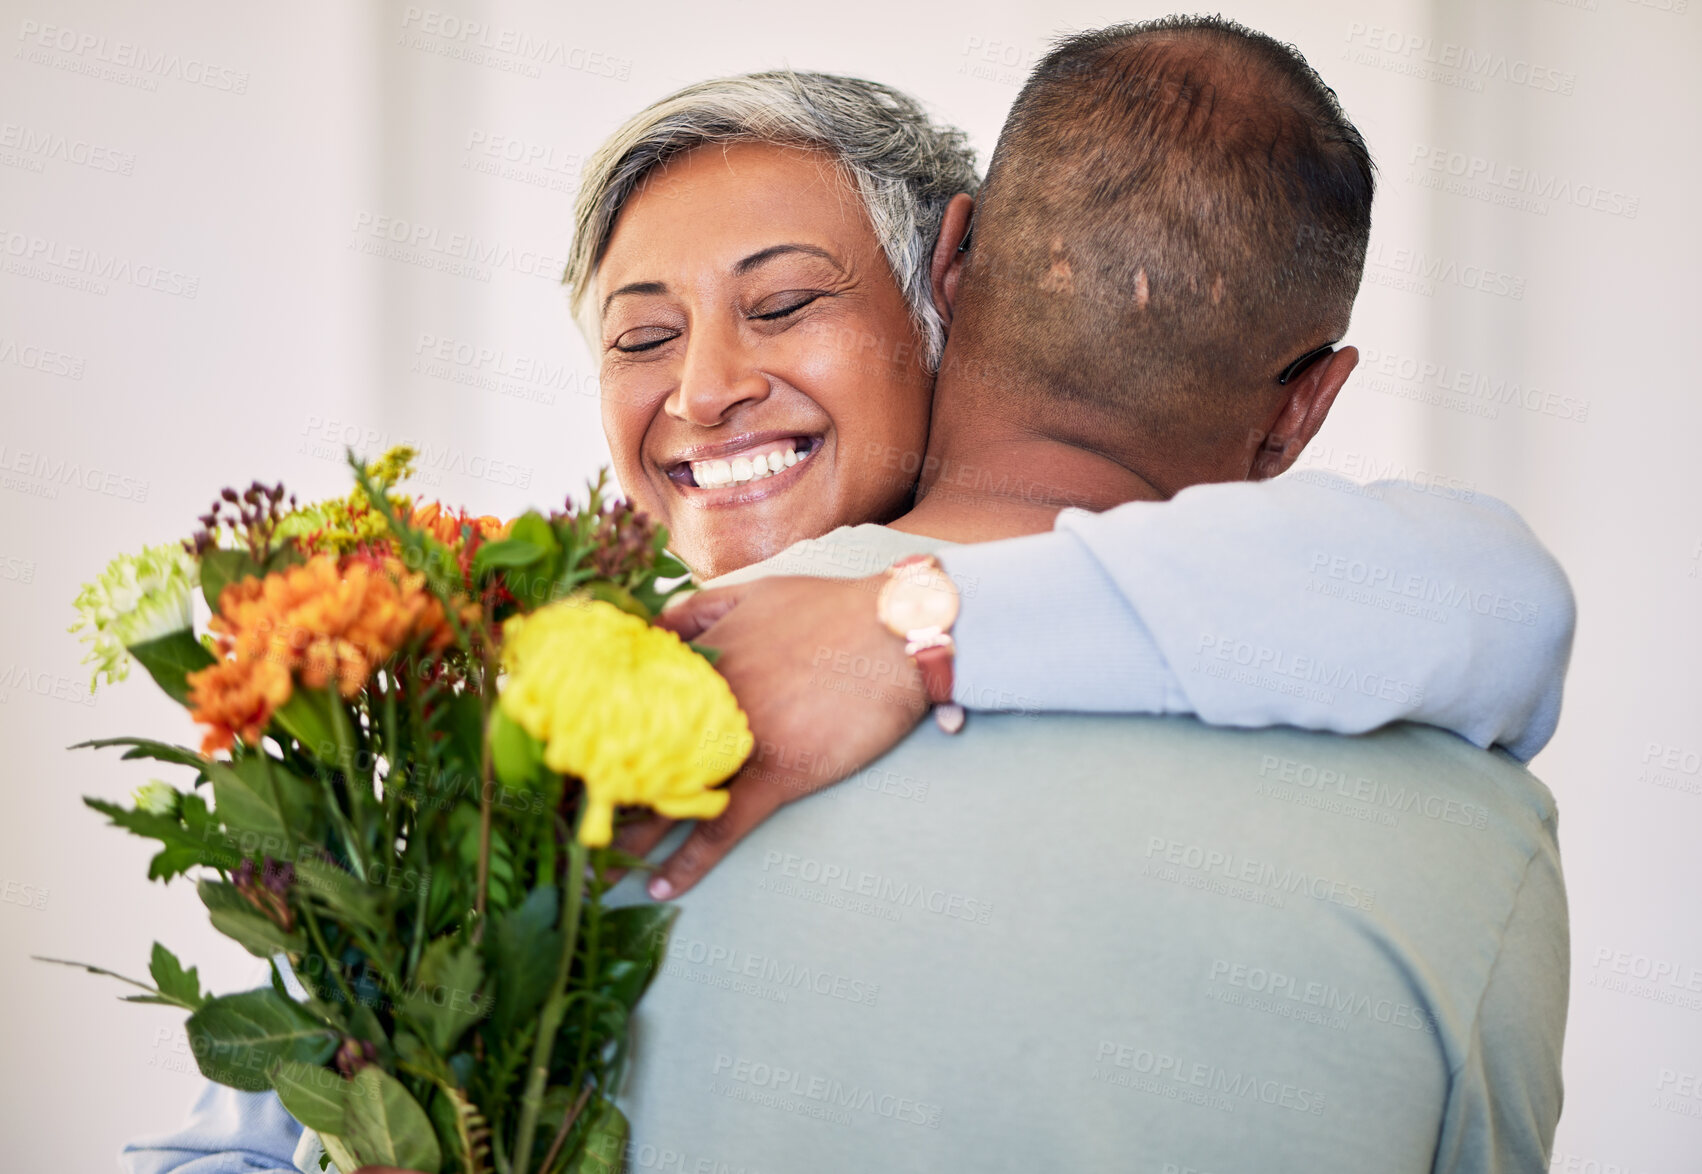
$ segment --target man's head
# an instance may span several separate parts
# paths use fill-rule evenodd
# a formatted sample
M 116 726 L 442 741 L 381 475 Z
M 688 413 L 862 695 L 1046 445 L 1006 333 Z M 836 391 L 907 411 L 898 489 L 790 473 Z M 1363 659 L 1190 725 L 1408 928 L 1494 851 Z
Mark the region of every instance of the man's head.
M 1292 390 L 1277 379 L 1296 358 L 1343 336 L 1363 270 L 1374 184 L 1369 151 L 1328 87 L 1294 49 L 1221 18 L 1188 17 L 1116 26 L 1066 39 L 1038 65 L 1009 114 L 974 214 L 972 246 L 964 257 L 946 362 L 964 361 L 1000 399 L 995 408 L 1071 434 L 1093 448 L 1093 437 L 1140 430 L 1142 451 L 1163 453 L 1169 492 L 1223 468 L 1226 457 L 1276 429 Z

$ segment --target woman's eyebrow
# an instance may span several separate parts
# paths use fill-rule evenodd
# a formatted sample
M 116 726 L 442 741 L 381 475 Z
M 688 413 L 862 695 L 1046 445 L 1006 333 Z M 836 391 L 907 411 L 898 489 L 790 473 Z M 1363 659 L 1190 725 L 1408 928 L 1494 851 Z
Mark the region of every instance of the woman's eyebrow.
M 770 261 L 784 255 L 797 253 L 821 258 L 843 273 L 845 268 L 832 253 L 817 246 L 798 243 L 787 243 L 771 246 L 749 255 L 737 262 L 733 268 L 734 273 L 742 276 Z M 602 305 L 602 313 L 606 313 L 614 299 L 623 295 L 642 295 L 665 294 L 669 289 L 664 283 L 656 281 L 643 281 L 626 284 L 612 291 L 605 299 Z
M 626 284 L 613 291 L 605 298 L 601 311 L 604 315 L 615 298 L 624 295 L 638 295 L 661 294 L 668 292 L 667 287 L 664 283 L 655 281 L 645 281 Z
M 736 264 L 733 270 L 735 274 L 743 275 L 780 256 L 795 253 L 819 257 L 843 272 L 843 267 L 835 256 L 826 250 L 816 246 L 797 243 L 784 243 L 769 247 L 745 257 Z

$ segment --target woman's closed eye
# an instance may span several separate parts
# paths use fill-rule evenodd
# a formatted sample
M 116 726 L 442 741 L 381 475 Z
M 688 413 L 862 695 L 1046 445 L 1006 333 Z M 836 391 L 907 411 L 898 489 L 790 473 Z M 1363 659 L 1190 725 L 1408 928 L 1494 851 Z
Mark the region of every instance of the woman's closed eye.
M 613 349 L 626 354 L 633 354 L 651 350 L 677 337 L 681 331 L 672 327 L 649 326 L 631 329 L 620 334 L 611 345 Z
M 828 294 L 820 290 L 791 290 L 774 294 L 761 300 L 747 312 L 747 318 L 758 321 L 773 321 L 782 319 L 800 310 Z

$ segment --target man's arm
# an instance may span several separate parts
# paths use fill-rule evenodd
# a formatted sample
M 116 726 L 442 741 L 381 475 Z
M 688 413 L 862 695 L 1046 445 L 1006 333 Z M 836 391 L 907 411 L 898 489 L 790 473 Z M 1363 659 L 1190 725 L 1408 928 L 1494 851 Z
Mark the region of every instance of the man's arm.
M 1451 1074 L 1450 1089 L 1434 1168 L 1437 1174 L 1503 1174 L 1547 1170 L 1563 1098 L 1561 1059 L 1567 1009 L 1570 958 L 1567 904 L 1552 824 L 1529 864 L 1503 933 L 1501 946 L 1471 1028 L 1467 1053 Z
M 1284 724 L 1349 734 L 1405 719 L 1450 729 L 1483 748 L 1498 744 L 1527 761 L 1550 739 L 1556 725 L 1575 618 L 1571 592 L 1562 570 L 1512 509 L 1483 495 L 1440 496 L 1410 481 L 1360 485 L 1329 474 L 1302 473 L 1272 481 L 1195 485 L 1163 503 L 1132 503 L 1098 515 L 1066 510 L 1051 533 L 943 550 L 939 558 L 961 590 L 955 697 L 966 708 L 1196 714 L 1210 724 L 1255 727 Z
M 1514 511 L 1494 499 L 1397 481 L 1363 486 L 1329 474 L 1303 473 L 1277 480 L 1193 486 L 1166 503 L 1131 503 L 1098 515 L 1065 510 L 1052 532 L 939 551 L 960 592 L 954 698 L 970 709 L 1193 714 L 1212 724 L 1253 727 L 1284 724 L 1350 734 L 1404 719 L 1448 728 L 1480 746 L 1502 745 L 1522 760 L 1536 754 L 1555 729 L 1575 612 L 1564 573 Z M 684 891 L 773 809 L 856 772 L 896 744 L 917 722 L 926 706 L 901 644 L 874 617 L 876 578 L 848 581 L 772 578 L 699 593 L 664 618 L 684 636 L 720 650 L 718 663 L 749 715 L 759 747 L 732 787 L 727 813 L 699 827 L 661 869 L 651 891 L 660 899 Z M 667 826 L 651 820 L 622 840 L 639 855 L 652 848 Z

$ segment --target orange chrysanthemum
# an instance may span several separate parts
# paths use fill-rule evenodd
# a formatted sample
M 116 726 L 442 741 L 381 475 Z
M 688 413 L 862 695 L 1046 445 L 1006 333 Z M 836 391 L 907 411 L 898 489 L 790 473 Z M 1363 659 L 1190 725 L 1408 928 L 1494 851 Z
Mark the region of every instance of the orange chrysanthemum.
M 210 626 L 217 639 L 221 661 L 188 677 L 194 719 L 209 726 L 201 748 L 206 755 L 231 747 L 236 738 L 257 743 L 275 711 L 289 701 L 296 672 L 307 686 L 321 688 L 334 681 L 343 697 L 354 696 L 381 664 L 412 639 L 419 638 L 434 652 L 447 646 L 454 637 L 440 603 L 424 586 L 423 575 L 407 573 L 398 559 L 354 556 L 343 560 L 318 554 L 302 564 L 258 578 L 244 579 L 225 586 Z

